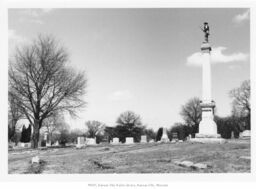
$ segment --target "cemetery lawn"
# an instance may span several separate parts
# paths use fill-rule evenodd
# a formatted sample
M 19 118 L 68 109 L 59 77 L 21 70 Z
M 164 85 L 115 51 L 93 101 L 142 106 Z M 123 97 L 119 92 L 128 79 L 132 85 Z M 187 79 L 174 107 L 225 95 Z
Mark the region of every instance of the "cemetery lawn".
M 93 146 L 88 146 L 83 149 L 75 149 L 74 147 L 64 148 L 49 148 L 46 150 L 37 150 L 9 151 L 8 157 L 9 161 L 9 174 L 31 174 L 35 173 L 46 174 L 67 174 L 78 173 L 82 174 L 95 173 L 199 173 L 239 173 L 249 173 L 251 164 L 250 155 L 250 141 L 237 139 L 238 140 L 228 140 L 228 143 L 224 144 L 192 144 L 188 142 L 174 144 L 168 143 L 155 143 L 124 145 L 111 145 L 109 144 Z M 190 167 L 183 167 L 176 164 L 175 161 L 191 161 L 194 163 L 200 163 L 207 164 L 209 168 L 203 169 L 194 169 Z M 36 168 L 35 165 L 31 166 L 31 158 L 37 154 L 42 161 Z

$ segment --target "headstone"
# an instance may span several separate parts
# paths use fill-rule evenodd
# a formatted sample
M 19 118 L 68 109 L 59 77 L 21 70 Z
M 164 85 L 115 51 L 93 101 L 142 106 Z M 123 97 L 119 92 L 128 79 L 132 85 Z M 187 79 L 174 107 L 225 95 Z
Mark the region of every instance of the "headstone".
M 59 141 L 57 140 L 55 144 L 55 146 L 59 146 Z
M 167 129 L 165 128 L 163 128 L 163 132 L 161 140 L 161 142 L 169 142 L 169 139 L 167 133 Z
M 20 147 L 24 148 L 25 147 L 25 143 L 22 142 L 18 144 L 20 144 Z
M 132 137 L 126 137 L 125 145 L 126 144 L 133 144 L 134 142 L 134 138 Z
M 31 148 L 31 143 L 30 142 L 28 143 L 21 143 L 23 142 L 19 143 L 19 146 L 23 148 Z
M 139 142 L 143 143 L 147 143 L 147 136 L 146 135 L 142 135 L 141 137 L 141 141 Z
M 119 138 L 115 138 L 117 137 L 113 138 L 113 140 L 112 144 L 119 144 Z
M 89 145 L 96 145 L 96 138 L 86 138 L 86 144 Z
M 84 137 L 77 137 L 77 143 L 76 148 L 83 148 L 81 147 L 85 146 L 85 144 Z
M 46 145 L 46 147 L 50 147 L 51 146 L 51 142 L 47 142 Z
M 174 142 L 178 141 L 178 133 L 177 132 L 173 132 L 172 135 L 172 142 Z
M 234 131 L 232 131 L 231 134 L 231 139 L 232 139 L 236 138 L 234 136 Z
M 46 142 L 48 138 L 48 134 L 46 133 L 44 133 L 44 139 Z
M 240 134 L 240 138 L 250 138 L 251 137 L 251 133 L 250 130 L 245 130 L 241 133 Z
M 155 142 L 152 138 L 149 142 L 150 143 L 154 143 Z
M 31 162 L 32 164 L 35 163 L 39 164 L 40 162 L 40 160 L 38 156 L 35 156 L 34 158 L 33 156 Z

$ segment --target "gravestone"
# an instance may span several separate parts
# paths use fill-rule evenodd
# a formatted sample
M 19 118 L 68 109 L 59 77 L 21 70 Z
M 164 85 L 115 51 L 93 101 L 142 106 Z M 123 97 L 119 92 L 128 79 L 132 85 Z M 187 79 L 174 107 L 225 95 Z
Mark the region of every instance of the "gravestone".
M 234 131 L 232 131 L 231 134 L 231 139 L 232 139 L 236 138 L 234 136 Z
M 84 147 L 82 146 L 86 146 L 85 145 L 84 137 L 77 137 L 77 143 L 76 147 L 79 148 Z
M 86 138 L 86 144 L 89 145 L 96 145 L 96 138 Z
M 46 145 L 46 147 L 50 147 L 51 146 L 51 142 L 47 142 Z
M 30 143 L 25 143 L 21 142 L 20 144 L 19 142 L 19 146 L 23 148 L 31 148 L 31 143 L 29 142 Z
M 134 142 L 134 138 L 132 137 L 126 137 L 125 145 L 126 144 L 133 144 Z
M 55 146 L 59 146 L 59 141 L 57 140 L 55 144 Z
M 147 143 L 147 136 L 146 135 L 142 135 L 141 137 L 141 141 L 139 142 L 143 143 Z
M 119 138 L 115 138 L 117 137 L 113 138 L 113 140 L 112 144 L 119 144 Z
M 251 137 L 251 133 L 250 130 L 245 130 L 241 133 L 240 134 L 240 138 L 242 138 L 246 139 Z
M 33 156 L 31 162 L 32 164 L 35 163 L 39 164 L 40 162 L 40 160 L 38 156 L 35 156 L 34 158 Z
M 167 133 L 167 129 L 165 128 L 163 128 L 163 133 L 161 138 L 161 142 L 169 142 L 169 139 Z
M 154 143 L 155 142 L 152 138 L 149 142 L 150 143 Z
M 48 138 L 48 134 L 46 133 L 44 133 L 44 139 L 46 142 Z
M 178 133 L 177 132 L 173 132 L 172 135 L 172 142 L 173 142 L 176 141 L 174 142 L 178 141 Z

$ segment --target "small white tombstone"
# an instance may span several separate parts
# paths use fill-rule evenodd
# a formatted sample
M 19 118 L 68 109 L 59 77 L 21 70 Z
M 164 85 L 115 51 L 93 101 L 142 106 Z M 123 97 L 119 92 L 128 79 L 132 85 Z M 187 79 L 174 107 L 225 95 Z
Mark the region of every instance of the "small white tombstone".
M 126 137 L 125 145 L 126 144 L 133 144 L 134 142 L 134 138 L 132 137 Z
M 250 130 L 246 130 L 242 132 L 240 136 L 240 137 L 245 138 L 250 138 L 251 137 L 251 133 Z
M 20 144 L 20 147 L 24 148 L 25 147 L 25 143 L 22 142 L 18 144 Z
M 30 143 L 25 143 L 21 142 L 20 144 L 19 142 L 20 147 L 25 148 L 31 148 L 31 143 L 29 142 Z
M 142 135 L 141 137 L 141 141 L 139 142 L 143 143 L 147 143 L 147 136 L 146 135 Z
M 46 145 L 46 147 L 50 147 L 51 146 L 51 142 L 47 142 Z
M 44 140 L 47 141 L 48 137 L 48 133 L 44 133 Z
M 150 143 L 154 143 L 155 142 L 152 138 L 149 142 Z
M 113 138 L 113 140 L 112 144 L 119 144 L 119 138 L 115 138 L 117 137 Z
M 57 140 L 55 144 L 55 146 L 59 146 L 59 141 Z
M 32 157 L 31 163 L 33 164 L 34 163 L 40 163 L 40 160 L 38 156 L 34 156 L 36 157 Z
M 96 138 L 86 138 L 86 144 L 89 145 L 96 145 Z
M 76 148 L 80 148 L 84 146 L 85 145 L 84 138 L 85 137 L 77 137 L 77 143 Z

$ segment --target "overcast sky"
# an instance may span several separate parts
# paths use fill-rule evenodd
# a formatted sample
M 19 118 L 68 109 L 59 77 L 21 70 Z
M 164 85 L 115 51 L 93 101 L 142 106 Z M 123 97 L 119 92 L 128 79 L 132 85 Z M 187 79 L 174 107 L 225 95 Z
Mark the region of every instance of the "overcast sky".
M 27 43 L 33 39 L 39 34 L 53 34 L 68 50 L 70 54 L 70 64 L 79 70 L 85 70 L 88 81 L 87 95 L 84 97 L 88 104 L 85 110 L 79 114 L 80 118 L 75 120 L 66 118 L 72 128 L 84 128 L 84 122 L 90 120 L 97 120 L 114 127 L 117 118 L 123 111 L 130 110 L 142 116 L 142 122 L 150 128 L 169 127 L 174 123 L 183 121 L 180 115 L 181 106 L 192 97 L 201 97 L 201 61 L 200 46 L 203 40 L 203 34 L 198 27 L 208 20 L 210 27 L 210 42 L 213 48 L 212 55 L 212 95 L 217 107 L 217 115 L 222 116 L 230 115 L 231 109 L 231 100 L 227 94 L 231 89 L 240 85 L 242 81 L 250 78 L 250 36 L 249 9 L 191 9 L 184 9 L 9 9 L 9 55 L 12 56 L 15 46 Z

